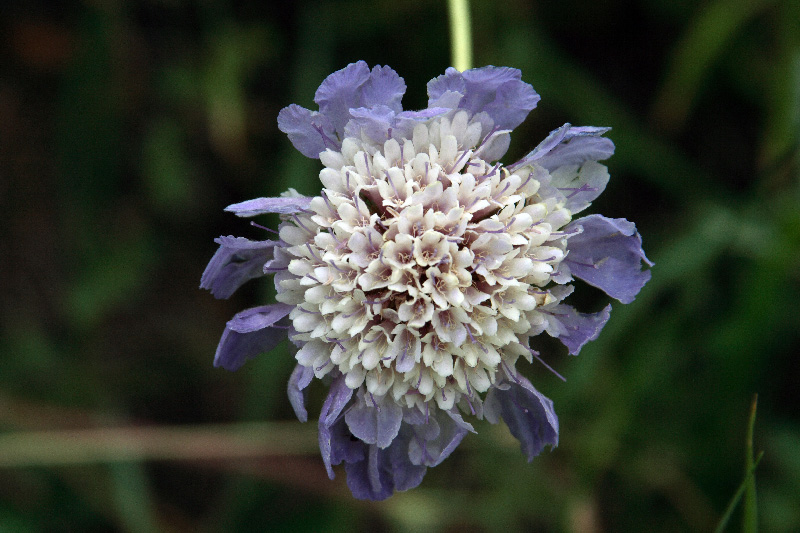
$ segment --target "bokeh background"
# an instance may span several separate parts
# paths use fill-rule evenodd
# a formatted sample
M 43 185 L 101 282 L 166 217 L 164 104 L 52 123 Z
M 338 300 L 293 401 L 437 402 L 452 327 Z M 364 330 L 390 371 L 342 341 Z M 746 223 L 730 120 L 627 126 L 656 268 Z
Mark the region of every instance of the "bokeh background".
M 539 365 L 522 369 L 537 387 L 554 400 L 561 423 L 560 447 L 527 464 L 506 429 L 481 423 L 444 464 L 430 470 L 421 487 L 377 504 L 352 500 L 342 472 L 328 482 L 316 445 L 316 426 L 295 421 L 284 392 L 293 361 L 285 345 L 252 361 L 235 374 L 211 366 L 223 324 L 237 311 L 270 300 L 270 282 L 251 282 L 228 301 L 218 301 L 197 286 L 219 234 L 265 238 L 262 232 L 222 210 L 231 203 L 295 188 L 308 195 L 318 191 L 318 162 L 299 155 L 276 127 L 277 112 L 291 102 L 311 107 L 314 91 L 327 74 L 357 60 L 392 66 L 407 81 L 406 109 L 426 106 L 425 83 L 450 63 L 446 2 L 413 0 L 226 1 L 222 0 L 4 1 L 0 13 L 0 532 L 209 531 L 710 531 L 744 477 L 747 418 L 754 393 L 759 395 L 754 448 L 766 452 L 756 474 L 760 529 L 771 532 L 800 531 L 800 311 L 800 3 L 796 0 L 632 0 L 539 2 L 475 0 L 472 5 L 475 63 L 514 66 L 542 96 L 541 104 L 515 132 L 507 161 L 514 161 L 562 123 L 611 126 L 617 154 L 607 162 L 613 179 L 591 211 L 636 221 L 654 268 L 652 280 L 629 307 L 617 304 L 601 337 L 573 358 L 554 342 L 540 345 L 546 360 L 568 379 L 564 384 Z M 599 291 L 583 286 L 582 306 L 599 309 L 608 301 Z M 311 415 L 319 411 L 323 391 L 317 382 L 308 398 Z

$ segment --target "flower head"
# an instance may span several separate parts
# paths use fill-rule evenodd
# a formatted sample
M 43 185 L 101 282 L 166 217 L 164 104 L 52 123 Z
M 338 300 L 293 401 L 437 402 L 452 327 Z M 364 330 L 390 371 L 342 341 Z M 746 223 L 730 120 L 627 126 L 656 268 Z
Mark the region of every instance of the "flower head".
M 344 461 L 350 489 L 358 498 L 381 499 L 419 484 L 427 468 L 443 461 L 474 428 L 463 416 L 505 421 L 529 460 L 558 441 L 558 421 L 551 402 L 516 370 L 521 358 L 530 362 L 539 355 L 529 347 L 530 338 L 545 332 L 562 341 L 572 355 L 596 337 L 608 319 L 610 306 L 597 313 L 581 313 L 565 302 L 576 276 L 624 303 L 630 302 L 650 277 L 636 227 L 626 220 L 592 215 L 575 219 L 605 188 L 610 175 L 600 162 L 613 154 L 614 144 L 603 136 L 607 128 L 561 126 L 521 160 L 506 166 L 498 162 L 508 148 L 510 133 L 537 104 L 539 97 L 514 68 L 487 67 L 461 72 L 452 69 L 428 83 L 429 105 L 423 111 L 403 111 L 400 102 L 406 86 L 393 69 L 357 62 L 329 76 L 316 92 L 317 113 L 293 104 L 280 112 L 277 123 L 301 154 L 321 160 L 321 194 L 307 198 L 292 191 L 279 198 L 260 198 L 227 207 L 240 217 L 279 212 L 283 218 L 277 242 L 220 237 L 220 248 L 205 271 L 201 285 L 218 297 L 227 297 L 249 279 L 274 273 L 278 303 L 244 311 L 229 322 L 216 353 L 215 365 L 231 369 L 275 345 L 289 331 L 298 363 L 288 383 L 289 398 L 300 421 L 307 420 L 303 391 L 315 376 L 331 384 L 319 418 L 320 447 L 327 470 Z

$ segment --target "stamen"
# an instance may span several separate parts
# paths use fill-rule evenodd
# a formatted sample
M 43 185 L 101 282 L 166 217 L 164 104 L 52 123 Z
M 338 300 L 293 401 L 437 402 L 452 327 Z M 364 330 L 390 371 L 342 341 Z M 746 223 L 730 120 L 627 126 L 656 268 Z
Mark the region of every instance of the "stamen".
M 597 264 L 589 264 L 571 260 L 569 259 L 565 259 L 565 262 L 577 265 L 583 266 L 588 268 L 597 269 L 599 268 Z
M 313 232 L 302 223 L 299 218 L 296 214 L 291 215 L 297 225 L 306 231 L 313 236 L 314 234 L 315 236 L 315 232 Z
M 546 363 L 540 358 L 540 354 L 536 351 L 528 347 L 528 349 L 534 358 L 536 359 L 543 365 L 560 379 L 564 382 L 568 381 L 550 366 Z
M 476 413 L 476 412 L 470 400 L 470 399 L 469 395 L 468 397 L 464 397 L 467 402 L 470 409 L 472 415 L 475 415 Z
M 558 190 L 563 191 L 574 191 L 566 197 L 569 199 L 573 197 L 581 192 L 595 192 L 599 189 L 594 187 L 589 187 L 588 184 L 584 184 L 578 188 L 558 188 Z
M 369 165 L 368 156 L 366 152 L 364 152 L 364 158 L 365 166 L 367 170 L 369 178 L 370 178 L 371 182 L 374 182 L 375 180 L 371 173 L 371 170 Z
M 323 132 L 322 127 L 317 125 L 312 125 L 318 132 L 321 136 L 326 147 L 338 149 L 339 147 L 335 141 L 331 139 Z
M 501 359 L 501 362 L 507 375 L 512 378 L 515 382 L 519 384 L 520 382 L 518 376 L 510 369 L 505 360 Z
M 342 351 L 346 351 L 345 347 L 344 346 L 339 339 L 329 338 L 331 337 L 325 337 L 325 341 L 331 342 L 337 345 Z
M 250 225 L 266 231 L 271 232 L 275 234 L 279 234 L 279 231 L 266 227 L 251 220 Z
M 306 243 L 306 246 L 310 254 L 316 259 L 320 262 L 324 262 L 322 258 L 318 255 L 310 245 L 310 243 Z
M 372 393 L 370 391 L 369 395 L 373 404 L 374 407 L 379 411 L 380 411 L 380 408 L 377 403 Z
M 481 141 L 475 151 L 479 151 L 488 140 L 496 133 L 500 130 L 500 126 L 494 126 L 489 132 Z
M 335 265 L 336 264 L 332 261 L 325 263 L 327 264 L 340 272 L 345 273 L 347 273 L 347 271 L 342 269 Z

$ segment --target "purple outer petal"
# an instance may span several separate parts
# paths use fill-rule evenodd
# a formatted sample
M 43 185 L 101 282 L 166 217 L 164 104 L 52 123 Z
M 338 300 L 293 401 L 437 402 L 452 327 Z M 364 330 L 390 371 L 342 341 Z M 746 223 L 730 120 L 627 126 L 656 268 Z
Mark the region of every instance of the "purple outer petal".
M 402 408 L 390 398 L 384 396 L 375 406 L 373 397 L 361 396 L 345 415 L 345 420 L 353 435 L 367 444 L 375 444 L 382 449 L 387 448 L 398 434 L 402 421 L 403 415 Z
M 414 434 L 409 446 L 409 457 L 413 464 L 433 467 L 438 465 L 454 451 L 468 432 L 475 432 L 471 424 L 464 421 L 460 414 L 455 411 L 442 411 L 437 409 L 427 422 L 413 426 Z
M 314 101 L 320 106 L 320 112 L 328 118 L 336 131 L 342 133 L 346 124 L 350 119 L 349 109 L 363 107 L 362 87 L 370 77 L 370 70 L 365 61 L 358 61 L 329 75 L 322 83 L 316 91 Z
M 568 348 L 571 355 L 578 355 L 582 347 L 590 341 L 595 340 L 609 318 L 611 309 L 610 305 L 606 306 L 603 310 L 596 313 L 582 313 L 575 310 L 571 305 L 560 304 L 553 307 L 551 311 L 550 323 L 547 328 L 548 333 L 552 336 L 557 338 Z
M 366 458 L 367 446 L 362 442 L 354 438 L 347 425 L 343 417 L 339 417 L 329 429 L 331 440 L 330 460 L 332 465 L 337 465 L 343 462 L 348 463 L 361 461 Z
M 430 119 L 450 111 L 450 108 L 440 107 L 434 107 L 416 111 L 404 111 L 397 114 L 392 122 L 391 131 L 391 137 L 399 141 L 410 138 L 416 125 L 421 122 L 424 122 Z
M 299 421 L 303 422 L 307 422 L 307 412 L 304 405 L 305 399 L 304 390 L 310 383 L 314 375 L 313 367 L 306 367 L 298 364 L 292 373 L 287 386 L 287 392 L 290 402 Z
M 651 277 L 650 271 L 641 271 L 642 261 L 650 266 L 654 266 L 646 257 L 643 251 L 641 238 L 636 229 L 634 224 L 624 219 L 612 219 L 597 215 L 591 215 L 572 222 L 565 229 L 566 233 L 581 226 L 583 231 L 567 240 L 569 253 L 565 260 L 573 274 L 624 303 L 630 303 Z
M 312 197 L 275 197 L 259 198 L 246 201 L 231 205 L 225 208 L 225 211 L 233 212 L 240 217 L 250 217 L 268 213 L 291 214 L 301 212 L 309 207 Z
M 517 376 L 517 382 L 507 382 L 510 386 L 505 390 L 495 387 L 491 388 L 487 394 L 484 406 L 486 418 L 492 423 L 497 423 L 501 415 L 512 434 L 520 441 L 522 451 L 526 456 L 529 462 L 542 451 L 546 445 L 557 446 L 559 426 L 558 419 L 554 411 L 552 401 L 537 391 L 529 381 L 522 376 Z
M 401 433 L 388 449 L 381 449 L 374 445 L 362 445 L 366 450 L 365 457 L 358 461 L 346 462 L 347 484 L 354 496 L 359 499 L 382 500 L 392 495 L 395 490 L 400 491 L 408 490 L 419 485 L 424 477 L 427 467 L 422 465 L 413 465 L 409 459 L 408 446 L 412 433 L 405 424 Z
M 321 454 L 330 479 L 334 479 L 334 474 L 331 464 L 338 464 L 336 455 L 332 456 L 332 434 L 331 429 L 345 406 L 351 399 L 353 392 L 346 384 L 344 375 L 339 375 L 331 384 L 329 393 L 323 405 L 319 418 L 318 435 Z
M 583 210 L 591 204 L 605 189 L 609 180 L 609 173 L 605 166 L 593 161 L 588 161 L 579 168 L 575 165 L 559 168 L 551 174 L 552 178 L 550 185 L 558 188 L 559 192 L 564 195 L 566 200 L 564 205 L 573 215 Z
M 263 266 L 273 258 L 273 249 L 279 243 L 275 241 L 252 241 L 241 237 L 223 236 L 214 240 L 221 245 L 208 264 L 201 278 L 200 288 L 207 289 L 217 298 L 225 299 L 229 297 L 242 285 L 249 280 L 263 275 Z
M 369 79 L 362 89 L 362 101 L 361 106 L 366 107 L 381 106 L 385 106 L 397 113 L 402 111 L 401 101 L 406 89 L 406 85 L 403 79 L 394 70 L 387 66 L 374 66 L 370 74 Z
M 319 158 L 319 154 L 329 148 L 338 150 L 340 146 L 334 126 L 328 117 L 318 112 L 314 112 L 295 104 L 291 105 L 281 110 L 278 115 L 278 128 L 286 134 L 296 149 L 309 158 Z
M 444 74 L 429 81 L 427 85 L 427 90 L 429 98 L 428 108 L 438 105 L 439 101 L 448 93 L 458 93 L 463 96 L 466 92 L 466 83 L 461 72 L 453 67 L 449 67 Z
M 547 169 L 552 170 L 561 166 L 582 163 L 589 160 L 598 161 L 608 159 L 614 152 L 614 145 L 612 141 L 601 136 L 611 129 L 606 127 L 573 127 L 568 123 L 550 133 L 538 146 L 519 161 L 507 166 L 511 170 L 535 162 Z
M 214 360 L 214 366 L 233 371 L 242 366 L 245 361 L 270 350 L 287 337 L 286 331 L 281 329 L 275 329 L 271 327 L 287 315 L 292 309 L 291 305 L 280 303 L 248 309 L 237 314 L 227 324 L 219 343 Z
M 522 123 L 530 111 L 535 108 L 540 98 L 530 85 L 522 81 L 520 70 L 511 68 L 489 66 L 468 70 L 462 73 L 451 67 L 447 69 L 445 74 L 428 82 L 429 106 L 452 106 L 455 101 L 453 97 L 454 93 L 464 95 L 457 103 L 458 108 L 467 110 L 474 114 L 485 111 L 500 129 L 512 129 Z
M 371 108 L 362 107 L 349 110 L 353 118 L 349 121 L 345 127 L 345 136 L 348 137 L 360 138 L 362 132 L 375 142 L 381 144 L 389 139 L 389 133 L 397 113 L 388 106 L 378 105 Z

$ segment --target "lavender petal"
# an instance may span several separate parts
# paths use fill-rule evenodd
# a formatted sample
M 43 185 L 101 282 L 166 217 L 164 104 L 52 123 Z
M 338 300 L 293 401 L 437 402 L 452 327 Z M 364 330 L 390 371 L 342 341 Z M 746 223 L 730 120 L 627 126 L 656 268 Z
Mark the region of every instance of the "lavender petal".
M 337 149 L 340 145 L 334 125 L 326 115 L 314 112 L 295 104 L 291 105 L 281 110 L 278 115 L 278 126 L 281 131 L 286 133 L 295 148 L 307 157 L 318 159 L 320 153 L 329 148 Z
M 337 133 L 342 134 L 345 126 L 350 119 L 350 109 L 364 106 L 362 86 L 364 86 L 370 78 L 370 69 L 364 61 L 358 61 L 328 76 L 316 91 L 314 101 L 320 106 L 320 113 L 327 117 Z
M 511 170 L 534 162 L 549 170 L 553 170 L 562 166 L 582 163 L 586 161 L 598 161 L 608 159 L 614 152 L 614 145 L 612 141 L 601 136 L 611 128 L 590 126 L 574 127 L 568 122 L 561 127 L 554 130 L 533 150 L 520 160 L 507 167 Z
M 384 106 L 389 108 L 396 113 L 402 112 L 401 100 L 406 90 L 406 86 L 404 81 L 394 70 L 387 66 L 374 66 L 368 80 L 364 85 L 362 89 L 362 99 L 361 106 L 366 107 Z
M 228 206 L 225 210 L 233 213 L 240 217 L 250 217 L 268 213 L 287 214 L 294 214 L 308 208 L 312 199 L 311 197 L 299 196 L 289 197 L 272 197 L 260 198 L 249 200 Z
M 574 214 L 584 210 L 605 190 L 610 176 L 605 166 L 594 161 L 587 161 L 580 167 L 574 165 L 564 166 L 551 171 L 552 180 L 549 185 L 558 189 L 565 198 L 564 207 Z
M 403 416 L 402 408 L 391 398 L 384 397 L 377 401 L 373 397 L 359 394 L 359 397 L 345 415 L 345 420 L 353 435 L 367 444 L 375 444 L 382 449 L 387 448 L 392 442 L 399 432 Z
M 286 330 L 276 329 L 271 327 L 291 312 L 292 306 L 280 303 L 248 309 L 237 314 L 227 324 L 219 343 L 214 360 L 214 366 L 233 371 L 238 369 L 248 360 L 261 353 L 269 351 L 286 338 Z
M 359 499 L 380 500 L 386 499 L 396 491 L 403 491 L 411 489 L 420 484 L 427 470 L 426 466 L 412 464 L 409 458 L 408 448 L 412 433 L 406 423 L 400 434 L 387 449 L 381 449 L 376 445 L 364 445 L 367 450 L 365 457 L 358 461 L 346 462 L 347 484 L 354 496 Z
M 319 417 L 318 434 L 320 449 L 323 460 L 330 479 L 334 479 L 334 473 L 331 464 L 339 464 L 332 461 L 337 457 L 335 455 L 332 459 L 332 436 L 331 429 L 345 406 L 351 399 L 353 392 L 346 384 L 344 375 L 339 375 L 331 384 L 328 395 L 324 403 Z
M 573 274 L 605 292 L 610 296 L 624 303 L 630 303 L 651 277 L 650 270 L 642 271 L 642 261 L 648 265 L 653 266 L 643 252 L 641 238 L 636 229 L 634 224 L 624 219 L 612 219 L 597 215 L 591 215 L 572 222 L 564 230 L 568 232 L 573 229 L 582 227 L 582 232 L 569 239 L 568 246 L 569 254 L 565 260 Z
M 297 364 L 290 377 L 287 389 L 287 393 L 291 404 L 296 415 L 299 421 L 303 422 L 307 422 L 307 412 L 304 405 L 305 399 L 304 389 L 309 385 L 314 375 L 313 368 L 304 366 Z
M 552 307 L 546 330 L 551 336 L 556 337 L 568 348 L 570 354 L 577 355 L 585 344 L 596 339 L 610 315 L 611 305 L 606 306 L 602 311 L 595 313 L 579 313 L 571 305 L 559 304 Z
M 225 299 L 229 297 L 242 285 L 251 279 L 262 276 L 264 265 L 273 258 L 273 251 L 278 242 L 269 240 L 263 241 L 252 241 L 241 237 L 223 236 L 214 240 L 220 246 L 202 274 L 200 288 L 209 290 L 216 298 Z
M 429 81 L 427 85 L 427 90 L 429 98 L 428 107 L 430 108 L 438 106 L 453 108 L 449 105 L 442 105 L 443 98 L 447 98 L 448 93 L 452 94 L 455 93 L 462 95 L 466 95 L 466 83 L 461 72 L 450 66 L 444 74 Z
M 456 411 L 443 411 L 437 409 L 425 424 L 414 426 L 414 437 L 409 444 L 409 456 L 413 464 L 423 465 L 431 467 L 438 465 L 454 451 L 468 432 L 474 432 L 472 426 L 463 420 Z
M 540 98 L 530 85 L 521 81 L 521 72 L 516 68 L 487 66 L 460 72 L 453 68 L 448 68 L 444 75 L 435 78 L 428 83 L 429 107 L 436 106 L 465 109 L 474 114 L 485 112 L 491 117 L 497 127 L 510 130 L 522 123 L 529 112 L 535 108 Z
M 389 139 L 389 133 L 397 113 L 389 107 L 384 105 L 377 105 L 370 108 L 365 107 L 355 108 L 350 110 L 352 118 L 345 127 L 345 136 L 360 139 L 363 133 L 375 143 L 380 145 Z
M 559 426 L 558 419 L 554 411 L 552 401 L 537 391 L 529 381 L 522 376 L 518 376 L 518 382 L 510 382 L 508 388 L 504 390 L 496 387 L 491 388 L 486 397 L 485 404 L 485 412 L 489 421 L 495 423 L 502 417 L 511 432 L 520 442 L 522 450 L 530 463 L 547 445 L 554 447 L 558 445 L 558 436 Z

